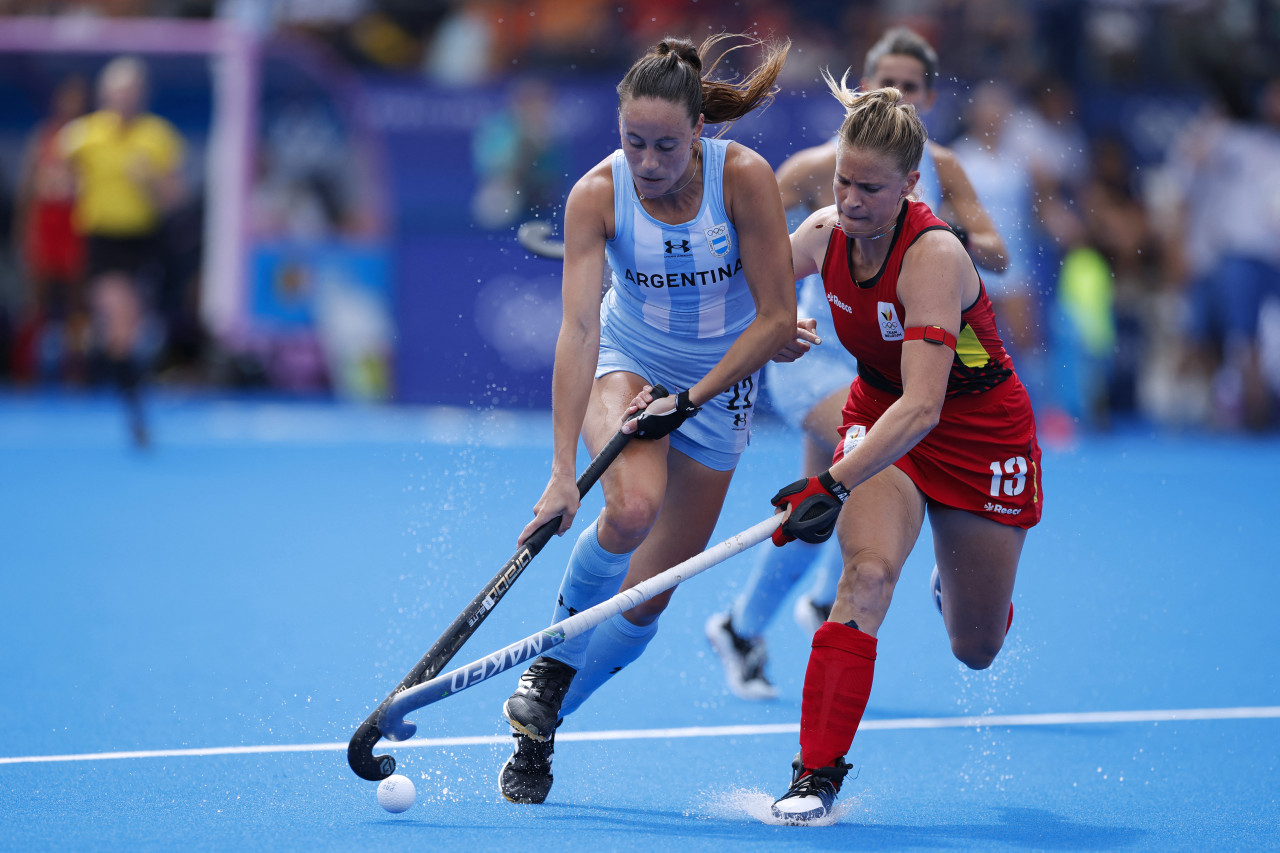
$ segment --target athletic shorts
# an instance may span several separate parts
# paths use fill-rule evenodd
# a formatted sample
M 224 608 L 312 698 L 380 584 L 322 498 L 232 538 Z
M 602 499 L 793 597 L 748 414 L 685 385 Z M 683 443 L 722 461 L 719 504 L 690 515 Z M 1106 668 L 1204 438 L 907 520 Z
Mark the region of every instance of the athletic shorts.
M 1015 375 L 989 392 L 947 399 L 938 425 L 895 464 L 932 502 L 973 513 L 997 522 L 1026 529 L 1040 522 L 1042 509 L 1041 456 L 1032 408 L 1025 388 Z M 870 387 L 860 379 L 854 382 L 843 411 L 842 440 L 832 457 L 837 462 L 860 442 L 898 396 Z
M 819 346 L 814 346 L 797 361 L 786 363 L 769 362 L 765 367 L 765 385 L 771 407 L 783 421 L 793 428 L 802 429 L 804 420 L 821 401 L 836 391 L 847 392 L 852 381 L 857 375 L 856 360 L 831 332 Z
M 811 347 L 806 354 L 794 362 L 784 363 L 769 362 L 764 369 L 764 385 L 771 407 L 785 423 L 796 429 L 803 429 L 803 421 L 818 403 L 836 391 L 847 393 L 851 382 L 856 375 L 856 359 L 841 343 L 835 333 L 821 275 L 814 274 L 797 283 L 798 318 L 817 318 L 817 333 L 824 340 L 821 345 Z
M 661 384 L 673 393 L 687 389 L 700 380 L 718 363 L 737 336 L 729 335 L 705 339 L 693 339 L 667 334 L 646 325 L 642 327 L 602 308 L 600 353 L 595 377 L 599 378 L 612 372 L 625 371 L 639 375 L 651 384 Z M 759 382 L 757 372 L 702 406 L 698 414 L 687 420 L 669 436 L 672 447 L 707 467 L 721 471 L 733 470 L 748 443 Z
M 122 237 L 111 237 L 90 235 L 87 240 L 87 263 L 89 276 L 94 277 L 110 273 L 124 273 L 133 277 L 150 271 L 151 267 L 157 264 L 160 244 L 156 236 Z

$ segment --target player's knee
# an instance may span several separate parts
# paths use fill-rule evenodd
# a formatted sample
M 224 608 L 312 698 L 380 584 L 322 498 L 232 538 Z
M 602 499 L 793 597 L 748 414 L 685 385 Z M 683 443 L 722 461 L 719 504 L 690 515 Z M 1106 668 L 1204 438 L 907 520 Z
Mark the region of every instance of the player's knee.
M 651 624 L 659 618 L 671 600 L 671 592 L 669 591 L 642 603 L 623 614 L 631 623 L 640 626 L 646 626 Z
M 1003 642 L 1003 635 L 992 637 L 977 635 L 951 636 L 951 645 L 954 656 L 967 667 L 973 670 L 984 670 L 990 666 L 1002 648 Z
M 607 505 L 602 518 L 617 540 L 630 543 L 633 548 L 646 536 L 654 521 L 660 507 L 660 502 L 644 492 L 626 492 Z
M 837 599 L 842 600 L 858 609 L 886 610 L 893 594 L 895 568 L 880 555 L 870 552 L 863 552 L 846 559 L 842 575 L 837 587 Z

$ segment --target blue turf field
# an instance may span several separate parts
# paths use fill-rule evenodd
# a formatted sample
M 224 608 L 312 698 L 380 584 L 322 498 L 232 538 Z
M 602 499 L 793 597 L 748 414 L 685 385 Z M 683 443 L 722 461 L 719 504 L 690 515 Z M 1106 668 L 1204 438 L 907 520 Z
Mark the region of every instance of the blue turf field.
M 108 397 L 0 395 L 0 514 L 5 526 L 0 604 L 0 807 L 3 850 L 403 850 L 446 849 L 667 850 L 1280 850 L 1280 629 L 1274 614 L 1280 583 L 1269 527 L 1277 522 L 1280 441 L 1128 432 L 1045 453 L 1046 519 L 1029 537 L 1015 598 L 1017 617 L 1005 651 L 988 672 L 967 673 L 950 657 L 941 622 L 925 593 L 932 552 L 926 535 L 911 558 L 880 641 L 875 688 L 834 826 L 792 829 L 762 823 L 770 799 L 785 789 L 795 745 L 806 642 L 790 619 L 790 601 L 768 635 L 782 699 L 769 705 L 741 702 L 727 693 L 701 631 L 708 613 L 727 604 L 749 569 L 754 551 L 711 569 L 681 587 L 650 650 L 569 721 L 558 739 L 555 788 L 544 806 L 510 806 L 496 792 L 496 773 L 510 748 L 499 708 L 517 676 L 509 672 L 412 715 L 420 739 L 391 748 L 418 787 L 418 804 L 401 816 L 386 814 L 344 760 L 348 737 L 509 555 L 549 470 L 550 423 L 545 414 L 366 408 L 169 395 L 155 401 L 156 447 L 142 454 L 127 447 L 120 413 Z M 453 663 L 469 662 L 545 626 L 570 538 L 552 542 Z M 797 451 L 783 427 L 763 422 L 737 475 L 717 539 L 767 517 L 767 498 L 794 475 Z

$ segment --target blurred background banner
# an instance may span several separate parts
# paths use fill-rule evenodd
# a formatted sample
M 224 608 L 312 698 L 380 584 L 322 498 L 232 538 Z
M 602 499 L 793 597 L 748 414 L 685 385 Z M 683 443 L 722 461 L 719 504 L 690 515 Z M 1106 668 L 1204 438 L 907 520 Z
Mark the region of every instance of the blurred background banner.
M 493 406 L 548 406 L 550 401 L 550 375 L 560 317 L 560 263 L 530 256 L 514 239 L 518 224 L 536 217 L 550 221 L 559 237 L 563 200 L 574 179 L 617 148 L 615 80 L 529 76 L 494 84 L 425 86 L 382 77 L 366 81 L 365 101 L 373 126 L 380 131 L 390 170 L 395 227 L 397 344 L 396 371 L 399 398 L 410 401 Z M 733 137 L 751 136 L 760 151 L 783 158 L 793 146 L 818 142 L 840 119 L 837 103 L 781 94 L 764 115 L 748 117 L 732 129 Z
M 1280 376 L 1280 264 L 1253 251 L 1241 267 L 1232 235 L 1201 226 L 1232 205 L 1225 187 L 1247 189 L 1252 173 L 1214 150 L 1280 150 L 1262 95 L 1276 72 L 1279 17 L 1269 4 L 1057 2 L 657 2 L 634 9 L 601 2 L 213 0 L 117 0 L 110 2 L 0 2 L 0 182 L 7 239 L 0 251 L 0 377 L 25 387 L 66 382 L 69 326 L 49 321 L 19 234 L 25 220 L 32 140 L 68 80 L 91 81 L 113 57 L 136 55 L 150 68 L 149 109 L 174 125 L 187 144 L 183 173 L 189 192 L 164 222 L 164 269 L 154 293 L 150 357 L 157 382 L 336 396 L 343 399 L 515 408 L 549 406 L 551 361 L 560 312 L 559 263 L 529 255 L 514 239 L 520 223 L 541 218 L 559 235 L 564 199 L 575 179 L 617 147 L 615 84 L 631 61 L 666 32 L 699 38 L 722 29 L 789 36 L 794 42 L 776 102 L 728 130 L 778 165 L 791 153 L 829 138 L 841 116 L 818 76 L 823 67 L 858 77 L 866 50 L 891 24 L 911 25 L 938 49 L 938 102 L 925 116 L 934 139 L 961 144 L 978 122 L 976 96 L 999 84 L 1008 148 L 999 156 L 1023 170 L 1034 198 L 1026 256 L 1035 303 L 1024 353 L 1014 353 L 1042 412 L 1068 428 L 1105 429 L 1114 418 L 1136 417 L 1174 426 L 1272 427 Z M 1280 246 L 1280 216 L 1249 214 Z

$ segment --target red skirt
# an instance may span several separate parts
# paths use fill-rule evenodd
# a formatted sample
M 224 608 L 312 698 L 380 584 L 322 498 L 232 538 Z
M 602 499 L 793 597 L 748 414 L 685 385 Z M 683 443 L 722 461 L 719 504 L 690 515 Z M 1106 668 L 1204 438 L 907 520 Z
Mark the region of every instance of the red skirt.
M 1034 415 L 1026 389 L 1015 375 L 990 391 L 947 399 L 936 427 L 894 465 L 905 472 L 930 501 L 973 513 L 1007 525 L 1030 528 L 1040 521 L 1042 511 L 1041 452 L 1037 441 Z M 856 436 L 870 431 L 884 412 L 898 397 L 854 379 L 843 412 L 842 440 L 834 452 L 835 462 L 856 444 Z

